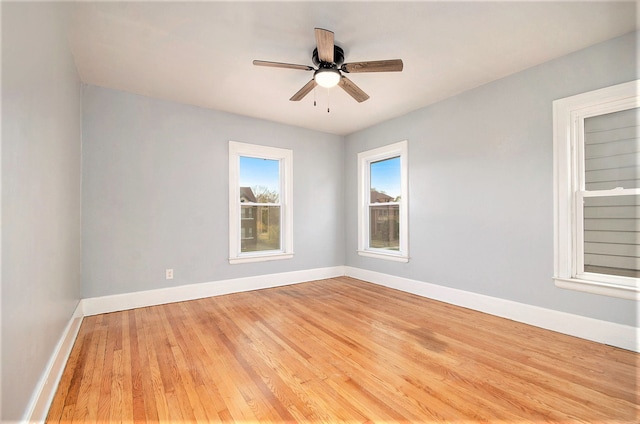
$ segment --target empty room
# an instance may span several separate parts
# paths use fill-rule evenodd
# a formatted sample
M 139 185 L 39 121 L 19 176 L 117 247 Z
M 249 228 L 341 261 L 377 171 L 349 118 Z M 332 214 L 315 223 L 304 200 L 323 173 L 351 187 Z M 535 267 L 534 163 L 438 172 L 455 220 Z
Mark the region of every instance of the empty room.
M 0 417 L 3 423 L 139 422 L 334 423 L 635 423 L 639 421 L 640 178 L 638 5 L 636 1 L 316 1 L 34 2 L 1 1 L 1 26 Z

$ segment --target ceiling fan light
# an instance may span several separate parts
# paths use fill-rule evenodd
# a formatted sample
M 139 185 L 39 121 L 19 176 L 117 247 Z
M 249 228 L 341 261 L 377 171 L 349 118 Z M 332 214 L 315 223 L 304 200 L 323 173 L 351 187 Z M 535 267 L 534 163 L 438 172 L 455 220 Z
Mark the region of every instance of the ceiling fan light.
M 316 83 L 322 87 L 329 88 L 336 86 L 339 82 L 341 78 L 341 75 L 339 71 L 335 69 L 319 69 L 314 76 Z

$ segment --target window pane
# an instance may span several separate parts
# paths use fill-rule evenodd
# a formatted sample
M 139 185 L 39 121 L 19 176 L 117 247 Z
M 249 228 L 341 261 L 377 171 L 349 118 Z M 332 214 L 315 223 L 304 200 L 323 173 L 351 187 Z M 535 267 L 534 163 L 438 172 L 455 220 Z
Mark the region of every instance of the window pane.
M 584 122 L 585 140 L 585 184 L 586 190 L 604 190 L 618 187 L 629 188 L 640 188 L 640 147 L 639 128 L 640 116 L 638 108 L 627 110 L 586 118 Z
M 280 162 L 276 160 L 240 156 L 240 203 L 280 203 L 280 174 L 279 170 Z M 265 251 L 280 250 L 280 206 L 255 206 L 241 206 L 241 252 Z
M 399 250 L 399 205 L 391 205 L 387 206 L 369 206 L 370 230 L 370 248 L 380 248 L 392 250 Z
M 370 163 L 370 181 L 371 203 L 379 203 L 396 202 L 400 201 L 401 193 L 401 181 L 400 156 Z
M 241 202 L 266 203 L 279 203 L 280 199 L 280 162 L 276 160 L 240 156 L 240 196 Z
M 242 215 L 241 225 L 242 227 L 241 252 L 266 251 L 279 250 L 281 237 L 280 224 L 280 206 L 242 206 Z
M 636 195 L 622 196 L 590 197 L 584 198 L 584 271 L 589 272 L 621 276 L 640 277 L 640 207 L 640 196 Z

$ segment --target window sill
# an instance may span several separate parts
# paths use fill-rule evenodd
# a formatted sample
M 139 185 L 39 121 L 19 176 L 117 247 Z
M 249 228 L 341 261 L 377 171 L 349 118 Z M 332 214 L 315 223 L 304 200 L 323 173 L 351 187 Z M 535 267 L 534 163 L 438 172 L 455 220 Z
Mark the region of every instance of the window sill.
M 268 261 L 289 259 L 293 258 L 294 254 L 292 253 L 287 253 L 277 252 L 279 253 L 264 254 L 248 256 L 244 256 L 232 258 L 229 258 L 229 263 L 232 264 L 250 263 L 257 262 L 264 262 Z
M 410 261 L 408 256 L 404 256 L 397 254 L 387 253 L 375 251 L 367 250 L 358 250 L 358 254 L 361 256 L 376 258 L 393 261 L 406 263 Z
M 554 278 L 555 285 L 560 288 L 573 290 L 602 295 L 632 300 L 640 301 L 640 292 L 639 288 L 625 285 L 592 281 L 579 279 L 565 278 Z

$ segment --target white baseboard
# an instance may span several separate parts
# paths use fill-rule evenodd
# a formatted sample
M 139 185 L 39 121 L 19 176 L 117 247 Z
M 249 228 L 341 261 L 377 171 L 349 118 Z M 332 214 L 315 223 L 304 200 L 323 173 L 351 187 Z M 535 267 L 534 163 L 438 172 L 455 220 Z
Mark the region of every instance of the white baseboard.
M 138 292 L 85 299 L 81 300 L 55 349 L 30 402 L 23 422 L 40 423 L 44 421 L 79 330 L 83 316 L 93 315 L 227 294 L 256 290 L 336 277 L 345 275 L 376 284 L 517 321 L 554 331 L 634 351 L 640 352 L 640 328 L 613 323 L 534 306 L 382 273 L 345 266 L 332 267 L 255 276 Z
M 640 352 L 640 328 L 586 317 L 544 308 L 442 286 L 377 272 L 345 266 L 345 275 L 365 281 L 471 309 L 569 335 L 633 351 Z
M 64 330 L 59 341 L 56 346 L 35 389 L 27 408 L 24 418 L 21 422 L 36 423 L 43 423 L 45 420 L 56 391 L 63 372 L 80 328 L 83 317 L 81 304 L 79 302 L 70 320 Z
M 43 423 L 46 417 L 81 325 L 83 317 L 93 315 L 119 311 L 142 307 L 202 298 L 220 295 L 268 288 L 336 277 L 344 275 L 344 266 L 332 267 L 240 278 L 154 290 L 101 297 L 82 299 L 79 303 L 54 350 L 50 359 L 37 385 L 21 422 L 28 423 Z
M 138 292 L 83 299 L 81 302 L 84 316 L 120 311 L 136 308 L 204 298 L 214 296 L 275 287 L 335 277 L 344 275 L 344 266 L 332 267 L 263 275 L 195 284 Z

